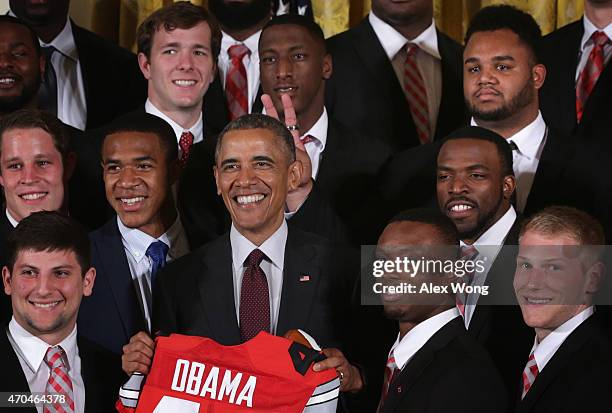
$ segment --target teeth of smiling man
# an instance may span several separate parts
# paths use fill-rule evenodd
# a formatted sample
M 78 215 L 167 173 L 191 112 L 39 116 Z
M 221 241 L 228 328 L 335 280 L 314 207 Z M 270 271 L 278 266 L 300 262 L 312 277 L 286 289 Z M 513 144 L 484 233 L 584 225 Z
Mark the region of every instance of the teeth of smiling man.
M 179 86 L 191 86 L 195 84 L 196 82 L 193 80 L 177 80 L 173 81 L 173 83 Z
M 474 208 L 471 206 L 460 204 L 461 205 L 456 205 L 451 208 L 451 211 L 455 212 L 459 212 L 468 210 Z
M 247 204 L 261 201 L 264 197 L 264 195 L 262 194 L 254 194 L 256 195 L 242 196 L 238 196 L 236 201 L 240 204 Z
M 58 301 L 55 302 L 47 303 L 46 304 L 42 303 L 34 303 L 33 302 L 34 306 L 41 308 L 50 308 L 55 306 L 60 302 Z
M 21 199 L 22 198 L 26 200 L 36 200 L 41 198 L 45 196 L 45 193 L 33 193 L 31 194 L 27 194 L 21 195 Z
M 15 82 L 15 79 L 11 77 L 3 77 L 1 78 L 0 79 L 0 84 L 11 84 Z
M 551 301 L 551 299 L 541 299 L 531 298 L 527 298 L 526 301 L 530 304 L 545 304 Z
M 278 91 L 281 92 L 287 92 L 292 91 L 296 89 L 295 87 L 287 87 L 283 88 L 279 88 Z
M 128 205 L 133 205 L 144 200 L 144 197 L 136 197 L 132 198 L 121 198 L 121 201 L 124 203 Z

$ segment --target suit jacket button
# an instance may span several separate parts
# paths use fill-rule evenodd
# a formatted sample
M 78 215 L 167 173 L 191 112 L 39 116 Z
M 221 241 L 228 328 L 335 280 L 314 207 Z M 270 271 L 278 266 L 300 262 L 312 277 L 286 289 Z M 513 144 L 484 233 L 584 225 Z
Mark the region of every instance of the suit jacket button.
M 401 393 L 402 390 L 401 385 L 396 387 L 398 388 L 396 389 L 397 393 Z

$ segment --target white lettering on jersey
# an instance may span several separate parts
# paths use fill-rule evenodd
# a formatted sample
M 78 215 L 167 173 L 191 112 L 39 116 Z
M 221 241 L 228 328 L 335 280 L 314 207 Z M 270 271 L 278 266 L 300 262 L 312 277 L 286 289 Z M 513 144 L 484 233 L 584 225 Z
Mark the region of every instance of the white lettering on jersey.
M 171 387 L 172 390 L 183 392 L 184 390 L 187 377 L 186 374 L 189 368 L 189 361 L 185 360 L 179 359 L 175 367 L 175 370 Z M 179 382 L 179 377 L 180 379 L 180 385 Z
M 247 401 L 246 402 L 248 407 L 252 407 L 252 401 L 255 388 L 256 384 L 256 376 L 250 376 L 247 381 L 247 382 L 238 397 L 236 404 L 240 405 L 243 400 Z

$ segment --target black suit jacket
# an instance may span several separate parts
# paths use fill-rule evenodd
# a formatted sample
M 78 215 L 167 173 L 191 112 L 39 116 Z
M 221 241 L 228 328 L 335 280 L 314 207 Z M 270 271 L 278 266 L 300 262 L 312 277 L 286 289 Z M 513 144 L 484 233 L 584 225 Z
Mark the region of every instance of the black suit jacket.
M 79 312 L 78 324 L 80 335 L 117 354 L 122 354 L 122 346 L 128 343 L 130 338 L 136 333 L 147 329 L 147 324 L 139 304 L 122 240 L 115 216 L 102 227 L 90 234 L 92 267 L 96 268 L 97 275 L 92 295 L 83 298 Z
M 235 345 L 241 342 L 234 298 L 231 246 L 228 233 L 193 252 L 169 264 L 159 273 L 154 290 L 153 331 L 159 331 L 165 334 L 176 333 L 208 337 L 224 345 Z M 281 335 L 291 329 L 300 328 L 312 335 L 322 347 L 338 346 L 342 340 L 344 319 L 350 294 L 350 277 L 342 274 L 352 274 L 346 269 L 342 270 L 336 263 L 342 261 L 327 241 L 322 238 L 290 226 L 286 244 L 281 299 L 276 334 Z M 304 274 L 309 276 L 309 281 L 299 281 Z M 346 262 L 342 262 L 345 267 L 351 266 Z
M 121 359 L 79 336 L 77 340 L 79 355 L 81 362 L 81 373 L 85 387 L 85 412 L 90 413 L 109 413 L 115 411 L 114 406 L 119 388 L 127 378 L 121 370 Z M 0 333 L 0 352 L 3 356 L 3 373 L 0 377 L 0 387 L 1 391 L 22 392 L 29 392 L 30 390 L 18 358 L 7 337 L 6 325 L 3 324 L 4 328 Z M 17 410 L 27 413 L 36 413 L 36 408 L 23 408 Z M 8 408 L 0 408 L 0 412 L 7 412 L 15 410 Z
M 576 112 L 576 72 L 580 57 L 580 44 L 584 31 L 583 20 L 581 19 L 559 29 L 544 37 L 541 49 L 542 60 L 547 69 L 547 78 L 540 91 L 541 107 L 544 116 L 549 123 L 568 135 L 575 135 L 582 140 L 601 140 L 609 142 L 610 117 L 612 111 L 612 65 L 608 63 L 598 80 L 585 106 L 581 123 L 577 125 Z
M 5 209 L 3 208 L 0 214 L 0 268 L 4 267 L 7 263 L 7 258 L 6 254 L 7 246 L 7 239 L 9 235 L 13 230 L 13 228 L 6 216 Z M 4 289 L 3 287 L 0 296 L 0 322 L 4 322 L 9 320 L 12 314 L 12 305 L 10 296 L 4 293 Z
M 390 385 L 389 392 L 382 409 L 382 413 L 403 412 L 506 412 L 508 397 L 498 373 L 484 349 L 467 334 L 462 324 L 461 318 L 456 318 L 447 324 L 431 337 L 419 351 L 410 359 L 396 379 Z
M 147 87 L 145 80 L 138 66 L 136 56 L 129 51 L 71 22 L 84 84 L 87 109 L 87 129 L 97 128 L 108 123 L 116 117 L 133 110 L 145 100 Z
M 359 25 L 328 40 L 328 49 L 332 55 L 334 68 L 332 78 L 326 82 L 326 106 L 331 114 L 340 122 L 361 131 L 367 136 L 379 139 L 389 144 L 393 152 L 420 145 L 407 100 L 390 61 L 366 17 Z M 466 122 L 462 84 L 462 49 L 460 45 L 441 32 L 437 31 L 439 52 L 441 56 L 442 76 L 442 95 L 434 140 L 443 137 Z
M 610 353 L 611 344 L 603 336 L 591 316 L 571 333 L 536 377 L 535 381 L 523 400 L 520 400 L 519 390 L 515 393 L 518 401 L 516 413 L 556 412 L 579 412 L 600 411 L 609 406 L 612 389 L 612 382 L 610 378 L 610 372 L 612 368 Z

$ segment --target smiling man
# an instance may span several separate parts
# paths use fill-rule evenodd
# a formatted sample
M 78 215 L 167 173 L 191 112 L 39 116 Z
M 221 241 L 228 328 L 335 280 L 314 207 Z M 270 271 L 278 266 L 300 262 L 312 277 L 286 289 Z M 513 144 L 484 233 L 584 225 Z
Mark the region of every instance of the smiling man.
M 605 241 L 602 227 L 594 218 L 579 210 L 568 207 L 549 207 L 529 218 L 521 228 L 514 287 L 526 324 L 535 330 L 535 339 L 530 354 L 525 354 L 526 364 L 522 378 L 522 390 L 516 412 L 563 411 L 595 411 L 607 403 L 612 386 L 609 377 L 612 360 L 609 354 L 610 345 L 594 320 L 594 296 L 603 281 L 605 267 L 601 259 Z
M 8 260 L 2 271 L 4 291 L 11 296 L 13 316 L 10 322 L 0 335 L 0 347 L 4 360 L 0 387 L 5 391 L 61 394 L 65 402 L 44 406 L 44 411 L 91 412 L 112 411 L 117 387 L 122 379 L 118 358 L 100 349 L 82 337 L 76 325 L 77 315 L 82 298 L 92 293 L 96 272 L 90 265 L 89 244 L 85 230 L 73 220 L 56 212 L 36 212 L 21 221 L 9 239 L 7 252 Z M 35 411 L 43 413 L 43 406 L 39 404 Z
M 85 300 L 79 316 L 83 335 L 118 354 L 132 335 L 141 330 L 151 330 L 152 289 L 157 271 L 167 262 L 188 253 L 189 246 L 176 210 L 170 188 L 179 174 L 176 142 L 171 127 L 158 117 L 144 113 L 133 113 L 117 120 L 108 128 L 102 149 L 102 164 L 107 200 L 117 215 L 99 229 L 91 233 L 92 251 L 92 261 L 98 272 L 99 285 L 92 296 Z

